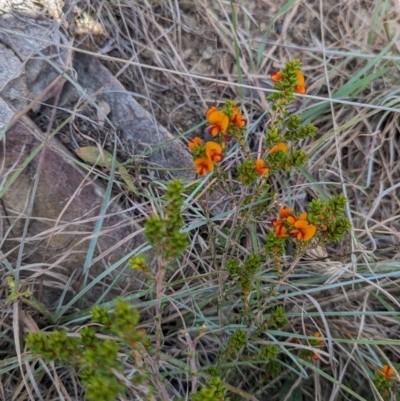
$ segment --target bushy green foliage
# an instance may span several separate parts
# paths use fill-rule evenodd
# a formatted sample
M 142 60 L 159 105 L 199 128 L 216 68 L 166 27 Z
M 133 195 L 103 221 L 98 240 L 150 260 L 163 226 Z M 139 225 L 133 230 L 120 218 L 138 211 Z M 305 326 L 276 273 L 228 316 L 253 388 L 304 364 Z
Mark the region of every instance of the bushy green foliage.
M 151 272 L 149 267 L 147 264 L 146 259 L 144 255 L 140 255 L 135 257 L 131 258 L 129 262 L 130 266 L 133 270 L 137 270 L 149 276 L 151 275 Z
M 270 321 L 271 322 L 269 326 L 271 327 L 278 328 L 282 328 L 288 324 L 288 321 L 286 317 L 286 313 L 283 307 L 279 306 L 272 312 L 271 316 Z
M 254 168 L 254 162 L 251 160 L 245 160 L 242 164 L 238 166 L 237 170 L 241 181 L 246 185 L 250 185 L 254 183 L 257 179 L 258 177 L 257 173 Z
M 179 180 L 170 181 L 165 199 L 167 203 L 165 210 L 165 217 L 153 216 L 146 221 L 145 228 L 145 233 L 151 244 L 155 247 L 158 254 L 163 254 L 166 260 L 169 260 L 177 257 L 187 248 L 188 244 L 187 235 L 180 232 L 183 222 L 181 211 L 184 202 L 182 197 L 183 187 Z
M 270 231 L 267 235 L 265 239 L 265 250 L 267 254 L 271 257 L 275 258 L 279 258 L 284 255 L 285 251 L 285 239 L 277 236 L 276 232 L 274 231 Z
M 139 314 L 136 310 L 132 310 L 128 302 L 116 301 L 115 312 L 111 313 L 104 308 L 97 307 L 92 310 L 92 322 L 102 324 L 103 331 L 109 335 L 113 334 L 115 338 L 100 339 L 95 329 L 99 326 L 84 326 L 79 333 L 79 337 L 71 336 L 64 330 L 57 330 L 48 334 L 41 332 L 27 334 L 27 345 L 30 350 L 47 361 L 51 361 L 74 368 L 78 371 L 82 384 L 86 387 L 88 401 L 113 401 L 120 395 L 125 394 L 127 387 L 125 382 L 121 380 L 119 376 L 124 377 L 124 366 L 118 355 L 122 346 L 121 341 L 127 345 L 134 351 L 140 351 L 142 345 L 146 339 L 146 335 L 144 331 L 138 329 Z M 136 375 L 134 386 L 141 384 L 151 388 L 147 382 L 147 377 L 145 373 Z M 145 399 L 153 399 L 150 390 L 140 395 Z M 139 373 L 143 366 L 137 366 Z
M 275 345 L 269 344 L 262 347 L 261 350 L 260 355 L 261 353 L 261 358 L 265 360 L 266 361 L 270 361 L 276 359 L 278 355 L 278 349 Z
M 226 389 L 221 382 L 220 377 L 214 377 L 209 380 L 206 386 L 202 387 L 198 392 L 191 394 L 192 401 L 219 401 L 228 400 L 224 398 L 226 393 Z
M 226 349 L 223 353 L 223 357 L 228 359 L 234 359 L 239 352 L 247 343 L 247 338 L 246 333 L 244 330 L 238 329 L 233 332 L 229 338 L 228 343 Z
M 331 242 L 339 242 L 350 229 L 350 222 L 345 216 L 345 206 L 348 200 L 341 194 L 331 197 L 327 202 L 320 199 L 313 200 L 308 207 L 309 212 L 308 217 L 310 222 L 323 226 L 321 230 L 323 234 L 321 237 L 321 243 L 324 244 Z

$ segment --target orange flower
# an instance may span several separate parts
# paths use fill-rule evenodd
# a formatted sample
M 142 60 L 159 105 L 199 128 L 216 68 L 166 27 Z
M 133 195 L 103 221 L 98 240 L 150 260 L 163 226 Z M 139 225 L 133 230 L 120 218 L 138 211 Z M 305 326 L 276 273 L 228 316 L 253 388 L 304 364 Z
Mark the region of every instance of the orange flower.
M 297 84 L 294 89 L 295 89 L 295 92 L 301 94 L 305 94 L 306 92 L 305 84 L 305 80 L 304 76 L 301 71 L 296 71 L 297 79 Z
M 255 168 L 257 172 L 260 176 L 263 175 L 268 174 L 269 170 L 269 168 L 268 167 L 264 165 L 264 161 L 261 159 L 257 159 L 255 163 Z
M 269 153 L 271 154 L 276 153 L 279 151 L 283 151 L 285 154 L 287 151 L 287 145 L 283 142 L 282 142 L 272 147 Z
M 271 77 L 271 78 L 273 82 L 277 82 L 283 79 L 284 77 L 282 73 L 278 71 L 274 71 L 276 72 L 272 72 Z
M 211 141 L 207 141 L 205 147 L 206 157 L 215 162 L 220 162 L 223 160 L 222 147 L 218 143 Z
M 243 118 L 243 117 L 237 108 L 234 108 L 233 111 L 233 115 L 231 120 L 238 128 L 242 128 L 247 124 L 247 120 Z
M 319 339 L 318 341 L 319 345 L 323 345 L 324 344 L 323 341 L 323 337 L 321 333 L 319 332 L 315 332 L 314 335 L 314 337 L 320 338 Z
M 382 375 L 388 380 L 394 380 L 397 378 L 393 375 L 394 371 L 395 370 L 388 365 L 384 365 L 382 368 L 382 370 L 377 371 Z
M 189 141 L 188 145 L 191 150 L 192 150 L 196 147 L 202 145 L 203 141 L 198 137 L 197 137 L 193 138 L 193 139 Z
M 221 133 L 225 133 L 228 127 L 229 123 L 229 119 L 227 115 L 220 111 L 214 106 L 213 106 L 207 111 L 206 116 L 206 118 L 211 124 L 207 129 L 213 137 L 214 136 L 218 135 L 221 131 Z
M 308 222 L 308 221 L 302 219 L 298 219 L 293 225 L 295 229 L 295 230 L 290 231 L 290 235 L 298 240 L 308 241 L 309 240 L 315 235 L 316 231 L 316 226 L 313 224 Z M 288 220 L 289 222 L 289 217 Z
M 278 213 L 281 218 L 287 218 L 290 214 L 291 211 L 289 207 L 285 206 L 280 209 L 279 209 Z
M 272 219 L 272 224 L 275 228 L 275 232 L 277 237 L 283 238 L 287 237 L 287 229 L 283 226 L 284 221 L 276 219 Z
M 215 106 L 213 106 L 207 110 L 206 115 L 207 121 L 209 116 L 209 115 L 216 111 L 218 111 L 217 107 Z
M 210 172 L 214 171 L 214 164 L 212 160 L 206 157 L 202 157 L 204 158 L 199 158 L 193 161 L 193 165 L 194 164 L 196 168 L 197 166 L 196 173 L 202 175 L 207 175 L 208 172 Z
M 304 94 L 306 93 L 306 89 L 305 86 L 297 85 L 295 88 L 295 92 L 299 94 Z
M 287 222 L 288 220 L 289 224 L 293 225 L 299 220 L 306 220 L 307 218 L 307 213 L 302 213 L 298 219 L 295 215 L 291 214 L 287 217 Z
M 304 76 L 300 70 L 298 70 L 297 72 L 296 70 L 297 80 L 297 84 L 294 89 L 296 93 L 302 94 L 306 94 L 305 80 Z M 271 74 L 271 78 L 273 82 L 278 82 L 284 78 L 284 77 L 282 73 L 278 71 L 279 72 L 274 72 Z

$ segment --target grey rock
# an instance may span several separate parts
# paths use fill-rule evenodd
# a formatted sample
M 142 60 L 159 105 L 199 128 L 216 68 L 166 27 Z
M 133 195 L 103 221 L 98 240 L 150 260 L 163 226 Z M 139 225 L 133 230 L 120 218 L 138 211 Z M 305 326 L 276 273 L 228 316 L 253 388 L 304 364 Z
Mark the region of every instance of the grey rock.
M 54 306 L 70 277 L 74 275 L 70 286 L 67 290 L 67 300 L 81 289 L 83 269 L 96 222 L 103 220 L 101 230 L 95 234 L 97 241 L 93 258 L 87 266 L 92 281 L 116 262 L 120 261 L 145 242 L 140 227 L 135 222 L 133 215 L 134 207 L 129 211 L 125 211 L 113 199 L 109 202 L 104 215 L 99 214 L 105 195 L 105 188 L 101 183 L 93 182 L 70 158 L 69 151 L 55 139 L 49 139 L 44 147 L 22 171 L 16 180 L 4 193 L 0 207 L 1 228 L 0 237 L 0 248 L 7 260 L 16 261 L 20 252 L 22 256 L 20 266 L 16 265 L 25 281 L 23 285 L 38 289 L 40 287 L 42 302 Z M 45 141 L 44 135 L 27 117 L 23 117 L 9 129 L 0 145 L 0 155 L 2 186 L 6 185 L 12 176 L 37 147 Z M 93 302 L 99 296 L 113 279 L 120 275 L 120 286 L 132 290 L 140 286 L 135 278 L 136 273 L 129 271 L 121 275 L 121 271 L 127 266 L 125 261 L 102 280 L 86 298 Z M 33 195 L 36 179 L 38 181 L 36 191 Z M 0 107 L 4 109 L 4 102 Z
M 93 281 L 108 269 L 113 268 L 85 298 L 91 302 L 97 299 L 113 279 L 120 278 L 118 288 L 131 291 L 141 287 L 139 273 L 128 270 L 124 259 L 144 243 L 141 227 L 135 223 L 133 212 L 140 210 L 141 205 L 135 205 L 129 210 L 124 210 L 116 201 L 109 201 L 105 215 L 99 214 L 106 191 L 104 184 L 96 181 L 73 161 L 74 156 L 55 138 L 48 138 L 25 114 L 33 99 L 40 97 L 42 102 L 51 102 L 57 91 L 62 89 L 59 104 L 72 109 L 82 99 L 96 105 L 103 100 L 110 106 L 111 112 L 106 117 L 114 131 L 135 148 L 135 155 L 146 155 L 146 161 L 153 166 L 162 167 L 165 172 L 157 178 L 193 178 L 194 174 L 191 155 L 183 145 L 178 141 L 145 110 L 135 100 L 101 63 L 98 58 L 77 52 L 72 53 L 60 45 L 68 43 L 59 31 L 54 32 L 51 23 L 37 20 L 32 24 L 28 21 L 22 32 L 14 18 L 0 19 L 0 53 L 5 55 L 0 61 L 0 82 L 3 88 L 0 94 L 0 152 L 0 192 L 19 168 L 21 174 L 3 194 L 0 205 L 0 248 L 6 259 L 20 271 L 24 286 L 34 287 L 45 303 L 53 307 L 63 291 L 67 290 L 67 300 L 81 290 L 85 264 Z M 101 229 L 97 234 L 96 249 L 92 259 L 87 264 L 87 256 L 95 225 L 100 220 L 104 221 Z M 23 162 L 46 141 L 44 147 L 27 166 L 22 167 Z M 224 201 L 221 194 L 214 193 L 215 210 L 220 211 Z M 65 75 L 52 90 L 48 90 L 50 84 L 60 76 L 60 69 Z M 36 112 L 40 109 L 40 104 L 36 103 L 32 109 Z M 9 126 L 18 111 L 21 116 Z M 167 141 L 172 141 L 160 149 L 154 149 Z M 9 59 L 13 67 L 6 66 Z M 5 33 L 1 28 L 7 29 L 10 33 Z M 72 276 L 69 287 L 65 288 Z M 23 39 L 17 33 L 23 33 Z M 113 265 L 120 260 L 120 265 Z

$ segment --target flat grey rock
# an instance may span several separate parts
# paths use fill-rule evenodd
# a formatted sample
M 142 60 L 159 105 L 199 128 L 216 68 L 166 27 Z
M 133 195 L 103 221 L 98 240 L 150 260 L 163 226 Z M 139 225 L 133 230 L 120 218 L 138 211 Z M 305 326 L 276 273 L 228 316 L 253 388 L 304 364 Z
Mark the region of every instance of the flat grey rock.
M 43 302 L 52 306 L 60 296 L 69 279 L 73 277 L 70 288 L 67 288 L 67 300 L 81 290 L 83 272 L 91 239 L 97 236 L 96 247 L 93 258 L 87 266 L 92 281 L 115 263 L 122 260 L 145 242 L 133 215 L 135 207 L 128 211 L 122 209 L 112 198 L 107 205 L 104 216 L 100 211 L 105 195 L 104 185 L 94 181 L 71 160 L 68 150 L 55 139 L 50 139 L 45 146 L 25 168 L 3 195 L 0 210 L 1 225 L 0 238 L 0 248 L 4 255 L 25 279 L 24 285 L 32 288 L 41 289 Z M 2 186 L 6 185 L 22 164 L 45 140 L 44 135 L 28 118 L 23 117 L 9 129 L 0 145 L 0 154 Z M 141 286 L 135 277 L 136 273 L 127 269 L 125 274 L 120 275 L 127 263 L 123 262 L 107 275 L 86 298 L 94 301 L 119 274 L 121 280 L 118 287 L 132 290 Z M 102 223 L 101 230 L 93 235 L 95 225 L 100 219 Z M 21 253 L 20 265 L 15 265 Z M 33 196 L 36 181 L 37 187 Z M 0 107 L 4 110 L 4 102 Z

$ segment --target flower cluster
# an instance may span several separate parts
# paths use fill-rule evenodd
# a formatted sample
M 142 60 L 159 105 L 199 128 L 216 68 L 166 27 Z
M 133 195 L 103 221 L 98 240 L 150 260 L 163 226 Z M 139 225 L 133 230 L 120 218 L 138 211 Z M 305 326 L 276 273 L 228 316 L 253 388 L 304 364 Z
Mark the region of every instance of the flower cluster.
M 374 379 L 374 384 L 379 393 L 384 401 L 388 401 L 392 399 L 393 392 L 398 393 L 398 383 L 395 368 L 398 372 L 399 368 L 399 364 L 391 362 L 391 365 L 386 365 L 388 364 L 383 365 L 381 369 L 376 372 Z
M 313 347 L 319 348 L 323 346 L 324 344 L 323 338 L 322 334 L 318 331 L 314 333 L 314 337 L 318 338 L 316 339 L 318 340 L 312 340 L 310 341 L 310 345 L 315 346 Z M 319 358 L 319 354 L 315 352 L 314 351 L 312 357 L 314 360 L 318 360 Z
M 272 224 L 275 228 L 275 232 L 277 237 L 281 238 L 285 238 L 288 236 L 300 241 L 308 241 L 313 238 L 316 233 L 316 226 L 307 220 L 307 213 L 302 213 L 299 215 L 291 211 L 291 209 L 285 206 L 279 210 L 279 219 L 273 219 Z
M 240 130 L 246 127 L 247 122 L 242 115 L 237 107 L 236 103 L 232 101 L 227 101 L 224 106 L 222 110 L 218 110 L 216 106 L 213 106 L 207 111 L 206 116 L 207 121 L 211 124 L 206 128 L 212 136 L 215 137 L 220 134 L 224 134 L 224 138 L 227 142 L 236 134 L 240 133 Z
M 206 118 L 209 124 L 207 130 L 214 139 L 205 143 L 198 137 L 193 138 L 188 145 L 193 155 L 193 163 L 196 168 L 196 174 L 205 175 L 215 170 L 215 163 L 221 162 L 224 157 L 223 152 L 226 142 L 228 142 L 234 137 L 238 139 L 246 127 L 247 122 L 237 107 L 235 102 L 231 101 L 227 101 L 221 110 L 218 110 L 216 106 L 212 106 L 206 113 Z
M 310 244 L 310 240 L 313 240 L 312 247 L 321 246 L 333 242 L 337 242 L 344 237 L 346 233 L 350 228 L 350 223 L 345 214 L 345 205 L 348 200 L 341 194 L 332 197 L 326 200 L 316 199 L 312 201 L 308 204 L 307 213 L 296 213 L 286 206 L 278 210 L 279 217 L 271 220 L 273 228 L 266 237 L 266 242 L 265 247 L 266 253 L 274 258 L 276 263 L 276 268 L 280 273 L 282 268 L 281 259 L 285 252 L 285 244 L 288 239 L 294 241 L 296 248 L 296 254 L 300 255 L 306 251 Z
M 222 146 L 218 143 L 213 141 L 209 141 L 204 144 L 202 140 L 198 136 L 189 141 L 188 145 L 192 152 L 194 158 L 193 163 L 196 168 L 196 173 L 201 175 L 205 175 L 210 172 L 214 171 L 215 166 L 214 162 L 221 162 L 223 159 Z
M 306 92 L 305 82 L 305 78 L 303 74 L 299 69 L 297 72 L 296 70 L 297 81 L 296 85 L 294 87 L 294 91 L 297 93 L 301 94 L 305 94 Z M 279 71 L 271 73 L 271 77 L 272 81 L 276 83 L 284 79 L 285 75 L 281 72 Z
M 270 167 L 266 165 L 265 166 L 265 161 L 262 159 L 257 159 L 255 163 L 256 167 L 256 170 L 257 174 L 261 176 L 269 173 L 270 169 Z M 288 149 L 286 143 L 282 142 L 280 142 L 275 145 L 269 150 L 268 155 L 270 156 L 279 152 L 282 152 L 281 155 L 286 154 Z M 268 161 L 272 161 L 271 157 Z
M 322 336 L 321 332 L 318 331 L 310 335 L 313 337 L 316 337 L 316 339 L 311 339 L 307 340 L 307 344 L 306 345 L 310 346 L 316 349 L 321 349 L 324 345 L 323 334 Z M 302 348 L 299 353 L 299 357 L 303 359 L 312 359 L 315 361 L 319 360 L 319 353 L 309 349 Z M 302 341 L 297 338 L 294 338 L 293 342 L 297 344 L 302 344 Z
M 267 157 L 262 159 L 260 158 L 255 161 L 251 160 L 245 160 L 238 168 L 239 177 L 242 182 L 247 185 L 255 182 L 258 177 L 263 176 L 276 171 L 280 168 L 286 163 L 288 159 L 286 155 L 288 148 L 285 142 L 280 142 L 273 146 L 272 146 L 268 153 Z
M 381 375 L 387 380 L 392 381 L 390 380 L 395 380 L 396 378 L 394 375 L 394 369 L 392 368 L 388 365 L 384 365 L 381 370 L 378 370 L 378 373 Z
M 305 79 L 301 69 L 301 63 L 298 59 L 288 63 L 283 70 L 272 74 L 272 79 L 279 92 L 271 94 L 269 98 L 272 102 L 273 118 L 265 134 L 264 149 L 253 159 L 243 134 L 247 123 L 234 101 L 227 101 L 221 109 L 213 105 L 206 113 L 206 118 L 209 124 L 206 128 L 213 139 L 205 143 L 197 136 L 188 143 L 193 155 L 193 161 L 197 174 L 204 175 L 215 170 L 215 164 L 223 160 L 223 154 L 227 144 L 232 138 L 238 141 L 239 146 L 247 157 L 237 168 L 239 179 L 243 184 L 248 185 L 256 182 L 259 177 L 274 173 L 282 169 L 289 171 L 296 166 L 302 166 L 308 157 L 302 149 L 297 150 L 291 147 L 290 152 L 287 143 L 291 141 L 296 141 L 314 136 L 316 129 L 312 124 L 301 125 L 300 116 L 288 115 L 286 108 L 294 99 L 293 92 L 305 93 Z M 287 124 L 283 122 L 287 120 Z
M 298 150 L 291 148 L 289 152 L 287 142 L 295 141 L 311 137 L 315 134 L 316 128 L 311 124 L 302 125 L 299 116 L 289 115 L 286 108 L 294 98 L 293 92 L 306 93 L 305 78 L 301 70 L 301 60 L 294 60 L 287 63 L 285 67 L 280 71 L 272 74 L 272 79 L 278 92 L 272 93 L 269 98 L 272 104 L 272 121 L 266 131 L 263 150 L 259 152 L 256 158 L 252 157 L 251 152 L 243 134 L 246 128 L 247 122 L 234 101 L 226 101 L 221 110 L 213 105 L 206 113 L 206 119 L 208 123 L 207 130 L 213 139 L 205 143 L 198 137 L 193 138 L 189 143 L 189 147 L 193 155 L 193 161 L 197 174 L 204 175 L 215 170 L 215 164 L 223 161 L 226 144 L 234 138 L 247 158 L 237 168 L 239 180 L 246 185 L 254 184 L 259 177 L 274 173 L 282 169 L 289 171 L 294 167 L 303 165 L 307 158 L 306 154 L 302 149 Z

